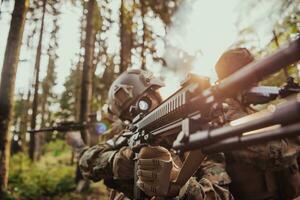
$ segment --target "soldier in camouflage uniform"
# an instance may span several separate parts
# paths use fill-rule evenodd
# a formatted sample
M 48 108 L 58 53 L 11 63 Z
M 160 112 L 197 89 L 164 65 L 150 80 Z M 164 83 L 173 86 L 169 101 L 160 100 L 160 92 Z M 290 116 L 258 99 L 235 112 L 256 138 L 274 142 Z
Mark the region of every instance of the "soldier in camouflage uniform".
M 133 160 L 134 154 L 129 147 L 123 147 L 117 150 L 114 146 L 114 138 L 108 142 L 91 147 L 85 147 L 81 148 L 79 165 L 81 169 L 83 176 L 94 181 L 98 181 L 103 179 L 106 185 L 124 194 L 120 199 L 125 196 L 129 198 L 133 198 L 133 190 L 134 164 Z M 151 73 L 141 70 L 129 70 L 118 77 L 111 86 L 109 93 L 109 105 L 110 111 L 124 121 L 131 121 L 138 112 L 136 108 L 141 99 L 147 101 L 151 107 L 149 111 L 159 105 L 162 100 L 157 89 L 164 85 L 160 80 L 153 77 Z M 191 199 L 200 200 L 204 199 L 208 200 L 211 199 L 215 200 L 220 199 L 231 199 L 231 195 L 227 189 L 230 179 L 225 170 L 223 154 L 218 154 L 207 157 L 199 168 L 196 176 L 191 178 L 184 186 L 168 187 L 164 193 L 165 196 L 171 196 L 178 199 Z M 151 161 L 156 160 L 160 163 L 168 162 L 169 168 L 165 172 L 172 175 L 169 179 L 158 183 L 154 180 L 150 180 L 150 184 L 155 183 L 154 187 L 158 187 L 168 185 L 174 178 L 180 169 L 181 161 L 174 156 L 164 147 L 146 147 L 141 150 L 139 157 L 138 185 L 147 195 L 154 196 L 160 195 L 159 191 L 156 193 L 151 192 L 151 188 L 147 187 L 149 183 L 149 177 L 143 172 L 149 170 L 159 172 L 160 167 L 154 166 L 154 168 L 144 163 L 145 160 Z M 78 147 L 82 147 L 82 142 L 74 142 Z M 121 131 L 118 127 L 114 129 Z M 119 193 L 116 197 L 120 197 Z
M 261 145 L 257 145 L 245 148 L 240 150 L 229 152 L 225 154 L 226 160 L 226 169 L 232 179 L 232 183 L 230 185 L 230 190 L 236 199 L 247 200 L 281 199 L 294 199 L 300 195 L 300 178 L 299 167 L 297 161 L 299 154 L 300 147 L 297 139 L 283 139 L 281 140 L 274 141 Z M 254 59 L 250 52 L 244 48 L 237 48 L 226 52 L 220 57 L 215 67 L 218 75 L 219 79 L 223 79 L 240 68 L 253 61 Z M 229 106 L 229 110 L 226 114 L 228 121 L 234 120 L 249 114 L 253 112 L 253 110 L 249 105 L 245 105 L 238 97 L 236 98 L 226 100 Z

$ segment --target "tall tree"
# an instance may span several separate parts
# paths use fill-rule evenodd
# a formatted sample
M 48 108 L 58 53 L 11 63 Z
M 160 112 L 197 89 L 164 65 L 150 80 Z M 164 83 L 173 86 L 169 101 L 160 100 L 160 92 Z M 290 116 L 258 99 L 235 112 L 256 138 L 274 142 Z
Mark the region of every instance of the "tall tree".
M 130 12 L 126 6 L 126 1 L 122 0 L 121 0 L 120 13 L 120 21 L 119 19 L 120 27 L 120 44 L 121 42 L 120 49 L 120 72 L 124 71 L 130 66 L 131 62 L 131 50 L 133 45 L 132 26 L 132 12 Z
M 157 31 L 163 27 L 166 31 L 166 27 L 170 24 L 172 15 L 176 10 L 181 2 L 181 0 L 168 0 L 164 1 L 154 0 L 137 0 L 133 2 L 132 11 L 134 13 L 133 18 L 133 32 L 134 36 L 133 43 L 133 49 L 131 49 L 133 53 L 134 59 L 131 61 L 138 60 L 141 62 L 133 63 L 134 66 L 139 65 L 143 69 L 149 68 L 154 63 L 160 64 L 162 66 L 166 66 L 165 60 L 161 57 L 164 56 L 157 50 L 162 47 L 159 44 L 165 43 L 164 42 L 165 31 Z M 157 23 L 154 27 L 153 25 L 153 20 Z
M 39 96 L 40 101 L 39 103 L 41 119 L 41 127 L 51 126 L 53 122 L 53 113 L 51 110 L 51 105 L 55 100 L 56 95 L 54 93 L 53 88 L 56 83 L 56 70 L 55 72 L 57 58 L 58 58 L 57 52 L 58 46 L 58 37 L 57 37 L 59 29 L 58 20 L 59 16 L 59 12 L 58 8 L 57 8 L 59 4 L 58 0 L 47 1 L 47 10 L 49 14 L 51 14 L 52 24 L 49 41 L 49 44 L 47 52 L 48 59 L 47 72 L 45 78 L 42 80 L 41 85 L 42 92 Z M 47 134 L 40 134 L 40 148 L 45 143 L 45 139 L 51 137 L 45 137 L 51 135 Z M 42 153 L 41 149 L 39 149 L 38 152 Z
M 55 84 L 56 75 L 55 70 L 55 59 L 54 59 L 51 57 L 49 57 L 46 76 L 43 80 L 41 84 L 42 88 L 41 101 L 41 116 L 42 114 L 41 121 L 41 126 L 44 127 L 45 127 L 47 123 L 51 121 L 51 114 L 49 110 L 49 108 L 51 103 L 50 99 L 54 97 L 54 95 L 52 89 Z
M 89 0 L 87 4 L 87 10 L 86 27 L 85 48 L 85 52 L 83 66 L 82 80 L 81 87 L 81 91 L 80 114 L 80 121 L 83 122 L 87 122 L 91 107 L 92 91 L 93 68 L 93 54 L 95 41 L 94 32 L 94 14 L 96 2 L 95 0 Z M 82 130 L 81 135 L 83 139 L 87 144 L 88 142 L 88 131 L 86 130 Z
M 146 70 L 146 54 L 147 36 L 147 31 L 148 31 L 146 23 L 146 19 L 145 19 L 147 12 L 147 7 L 146 2 L 145 0 L 141 0 L 140 5 L 142 25 L 142 35 L 141 52 L 141 69 Z
M 97 111 L 99 109 L 98 108 L 96 105 L 98 104 L 93 102 L 97 102 L 97 94 L 95 93 L 96 89 L 95 80 L 97 78 L 95 74 L 97 67 L 98 63 L 99 64 L 102 52 L 101 45 L 102 47 L 102 42 L 101 37 L 102 29 L 101 31 L 103 21 L 103 17 L 101 14 L 101 6 L 98 5 L 97 0 L 94 7 L 93 19 L 94 18 L 93 23 L 94 21 L 93 27 L 94 31 L 93 32 L 94 42 L 93 51 L 92 72 L 92 76 L 93 76 L 92 80 L 92 84 L 91 111 L 89 112 L 93 113 Z
M 14 95 L 16 73 L 19 59 L 20 50 L 24 28 L 25 21 L 26 17 L 26 13 L 29 5 L 29 0 L 17 0 L 15 4 L 10 27 L 7 43 L 5 54 L 3 67 L 1 75 L 0 90 L 0 108 L 0 149 L 0 199 L 3 199 L 3 193 L 7 186 L 8 180 L 8 172 L 10 149 L 10 143 L 9 128 L 11 121 L 13 109 Z
M 32 91 L 28 90 L 26 98 L 22 107 L 22 111 L 24 111 L 21 113 L 20 128 L 20 136 L 19 134 L 21 141 L 21 149 L 23 152 L 26 148 L 26 135 L 28 128 L 28 121 L 29 117 L 28 110 L 29 110 L 31 101 L 30 100 L 31 96 L 31 92 Z
M 78 121 L 79 119 L 79 115 L 78 108 L 80 108 L 79 104 L 80 94 L 80 85 L 82 73 L 81 69 L 82 63 L 77 63 L 77 64 L 75 69 L 71 69 L 71 74 L 67 78 L 67 79 L 64 84 L 65 90 L 62 94 L 61 98 L 60 99 L 60 112 L 56 113 L 58 117 L 63 119 L 66 120 L 73 120 Z
M 47 0 L 43 0 L 42 10 L 42 14 L 40 32 L 39 38 L 36 55 L 35 66 L 35 76 L 34 93 L 32 107 L 31 126 L 30 126 L 33 131 L 36 127 L 36 120 L 38 109 L 38 99 L 39 81 L 40 69 L 40 65 L 42 50 L 42 45 L 44 29 L 44 19 L 45 17 Z M 35 160 L 37 156 L 36 152 L 37 144 L 36 140 L 38 139 L 38 135 L 33 133 L 30 133 L 30 135 L 29 156 L 31 160 Z
M 262 57 L 267 54 L 271 53 L 277 49 L 283 44 L 292 39 L 300 35 L 300 30 L 299 24 L 300 18 L 300 14 L 299 1 L 286 0 L 262 1 L 257 0 L 255 1 L 244 1 L 239 5 L 240 15 L 237 22 L 237 27 L 240 31 L 238 41 L 232 46 L 243 46 L 248 48 L 258 57 Z M 276 73 L 261 82 L 261 84 L 280 86 L 286 82 L 288 76 L 292 76 L 295 80 L 299 82 L 299 73 L 297 63 L 292 65 L 288 66 L 282 71 Z M 257 6 L 261 6 L 262 3 L 265 8 L 265 12 L 257 14 Z M 266 35 L 265 33 L 269 33 L 268 36 L 274 36 L 267 38 L 267 37 L 262 40 L 261 34 Z M 249 21 L 249 16 L 254 19 Z M 264 26 L 260 26 L 260 24 L 264 24 Z

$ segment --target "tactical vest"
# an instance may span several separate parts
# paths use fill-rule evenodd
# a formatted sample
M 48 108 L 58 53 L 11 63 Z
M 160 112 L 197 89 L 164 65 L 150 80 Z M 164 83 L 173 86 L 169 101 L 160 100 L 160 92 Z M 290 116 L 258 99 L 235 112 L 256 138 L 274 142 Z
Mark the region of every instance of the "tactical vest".
M 230 185 L 230 189 L 235 199 L 247 200 L 284 199 L 293 199 L 300 195 L 300 176 L 298 160 L 299 156 L 300 148 L 297 138 L 293 139 L 285 139 L 273 141 L 261 145 L 257 145 L 249 147 L 236 151 L 229 152 L 225 154 L 226 160 L 226 169 L 232 179 L 232 183 Z M 229 108 L 228 113 L 225 114 L 230 121 L 244 116 L 249 113 L 237 102 L 233 100 L 228 100 Z

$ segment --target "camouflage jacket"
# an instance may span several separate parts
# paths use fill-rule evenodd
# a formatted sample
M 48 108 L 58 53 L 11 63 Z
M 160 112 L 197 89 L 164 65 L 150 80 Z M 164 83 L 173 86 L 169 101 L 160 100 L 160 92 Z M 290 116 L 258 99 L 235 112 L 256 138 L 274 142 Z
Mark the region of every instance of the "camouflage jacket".
M 239 150 L 226 153 L 226 157 L 232 160 L 254 165 L 264 170 L 279 170 L 288 167 L 293 160 L 298 157 L 300 151 L 299 140 L 297 137 L 292 139 L 284 139 L 273 141 L 266 143 L 252 146 L 244 148 Z M 227 103 L 229 104 L 229 108 L 226 114 L 227 119 L 230 121 L 243 117 L 249 114 L 253 113 L 253 110 L 249 110 L 249 108 L 244 108 L 240 103 L 236 101 L 231 99 L 227 99 Z
M 132 184 L 133 186 L 133 179 L 125 180 L 119 180 L 121 179 L 115 180 L 113 172 L 113 161 L 118 152 L 119 151 L 115 149 L 106 142 L 101 143 L 96 145 L 92 147 L 86 147 L 82 150 L 80 154 L 79 165 L 82 175 L 86 178 L 91 180 L 95 182 L 103 179 L 106 186 L 111 189 L 109 195 L 110 199 L 119 200 L 127 200 L 126 196 L 132 198 L 133 189 Z M 111 129 L 104 134 L 101 139 L 105 141 L 106 140 L 111 139 L 118 136 L 123 130 L 125 126 L 120 120 L 113 123 Z M 133 169 L 131 169 L 131 170 L 133 174 Z
M 273 199 L 290 199 L 294 198 L 300 194 L 300 175 L 297 160 L 300 151 L 298 138 L 294 138 L 292 139 L 285 139 L 277 140 L 266 143 L 243 148 L 235 151 L 225 153 L 226 161 L 226 169 L 232 179 L 232 183 L 230 185 L 230 189 L 236 199 L 248 200 Z M 242 117 L 251 113 L 248 109 L 242 106 L 239 102 L 232 99 L 228 99 L 227 102 L 229 106 L 229 109 L 226 116 L 229 121 Z
M 211 200 L 232 199 L 231 195 L 227 189 L 227 187 L 231 180 L 225 170 L 225 160 L 223 154 L 209 155 L 201 165 L 195 176 L 190 179 L 181 190 L 180 195 L 175 199 L 202 200 Z M 122 156 L 122 154 L 117 154 L 118 150 L 113 149 L 108 143 L 103 143 L 89 148 L 85 148 L 81 153 L 79 164 L 83 176 L 91 180 L 96 181 L 104 180 L 104 182 L 107 186 L 125 194 L 129 198 L 133 198 L 133 179 L 126 180 L 122 180 L 114 178 L 114 170 L 113 161 L 115 156 Z M 131 171 L 133 178 L 133 160 L 127 162 L 132 162 L 132 169 L 128 169 L 125 171 Z M 117 127 L 111 130 L 116 130 L 121 131 Z M 113 135 L 117 133 L 109 133 Z M 126 161 L 126 158 L 122 159 Z
M 202 163 L 199 168 L 194 177 L 191 177 L 189 180 L 181 190 L 177 199 L 183 200 L 227 200 L 234 199 L 228 189 L 228 185 L 232 181 L 225 170 L 225 161 L 223 153 L 217 153 L 219 154 L 208 155 L 206 159 Z

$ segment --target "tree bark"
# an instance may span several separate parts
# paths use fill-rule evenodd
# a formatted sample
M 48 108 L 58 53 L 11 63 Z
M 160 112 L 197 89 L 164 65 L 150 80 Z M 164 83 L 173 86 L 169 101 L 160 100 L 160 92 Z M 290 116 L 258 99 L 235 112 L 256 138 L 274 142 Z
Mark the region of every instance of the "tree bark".
M 23 112 L 21 116 L 20 132 L 21 144 L 21 149 L 24 153 L 26 149 L 26 135 L 28 128 L 28 110 L 30 107 L 30 100 L 31 94 L 30 89 L 27 94 L 27 96 L 25 100 L 24 99 L 24 104 L 22 108 Z
M 80 121 L 83 123 L 88 121 L 89 116 L 91 108 L 92 90 L 93 68 L 93 61 L 94 37 L 94 26 L 93 28 L 94 22 L 94 7 L 96 4 L 95 0 L 89 0 L 88 5 L 87 4 L 88 9 L 86 27 L 85 49 L 82 78 L 81 89 L 80 113 Z M 85 143 L 88 144 L 89 142 L 89 137 L 88 130 L 83 129 L 82 131 L 81 129 L 81 135 Z
M 32 107 L 31 126 L 31 130 L 34 130 L 36 127 L 36 119 L 38 108 L 38 97 L 39 81 L 40 65 L 42 49 L 42 45 L 44 26 L 44 21 L 46 9 L 46 4 L 47 4 L 46 0 L 43 0 L 43 16 L 42 14 L 40 33 L 39 39 L 36 56 L 35 67 L 35 80 L 34 93 Z M 34 161 L 37 157 L 37 152 L 36 152 L 38 141 L 37 143 L 38 137 L 38 135 L 34 133 L 30 133 L 30 137 L 29 154 L 30 159 Z
M 127 12 L 127 14 L 124 5 L 124 0 L 121 1 L 120 12 L 120 41 L 121 45 L 120 54 L 120 73 L 121 73 L 127 70 L 128 67 L 130 67 L 131 61 L 131 50 L 133 45 L 132 30 L 132 17 L 131 13 Z
M 143 32 L 141 48 L 142 48 L 141 53 L 141 59 L 142 63 L 141 64 L 141 69 L 146 70 L 146 54 L 145 56 L 146 52 L 146 30 L 147 32 L 146 24 L 145 20 L 146 10 L 147 9 L 145 4 L 145 0 L 141 0 L 140 5 L 141 3 L 141 13 L 143 28 Z
M 7 42 L 5 54 L 3 67 L 1 75 L 0 90 L 0 143 L 0 199 L 3 199 L 3 191 L 7 188 L 8 178 L 8 173 L 10 150 L 10 142 L 9 129 L 11 122 L 13 109 L 14 95 L 16 74 L 19 58 L 20 51 L 24 29 L 26 14 L 29 4 L 29 0 L 19 0 L 15 2 L 14 9 L 13 13 Z

